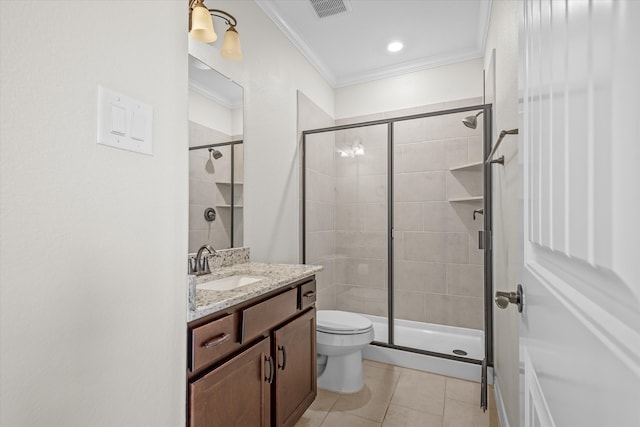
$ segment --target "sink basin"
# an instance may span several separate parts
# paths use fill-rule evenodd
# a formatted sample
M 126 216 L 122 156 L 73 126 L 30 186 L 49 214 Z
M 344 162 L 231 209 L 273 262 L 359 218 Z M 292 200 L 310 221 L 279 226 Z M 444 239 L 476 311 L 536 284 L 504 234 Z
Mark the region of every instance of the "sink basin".
M 232 290 L 241 287 L 246 286 L 259 281 L 265 279 L 265 277 L 258 276 L 242 275 L 235 275 L 214 280 L 200 284 L 196 286 L 197 289 L 208 290 L 223 291 L 228 290 Z

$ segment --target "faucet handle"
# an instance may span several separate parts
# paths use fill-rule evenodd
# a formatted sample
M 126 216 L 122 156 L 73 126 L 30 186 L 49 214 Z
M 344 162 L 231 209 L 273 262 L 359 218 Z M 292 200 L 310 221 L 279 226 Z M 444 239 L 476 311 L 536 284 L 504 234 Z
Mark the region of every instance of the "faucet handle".
M 193 256 L 188 256 L 188 274 L 195 274 L 197 271 L 196 258 Z
M 198 267 L 198 272 L 201 274 L 207 274 L 211 273 L 209 265 L 209 257 L 207 256 L 203 256 L 200 261 L 200 265 Z

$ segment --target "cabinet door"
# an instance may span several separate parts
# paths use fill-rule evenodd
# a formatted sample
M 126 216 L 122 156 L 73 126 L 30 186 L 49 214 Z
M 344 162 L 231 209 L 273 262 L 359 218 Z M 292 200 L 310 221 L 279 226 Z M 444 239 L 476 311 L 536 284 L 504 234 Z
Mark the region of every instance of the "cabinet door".
M 275 331 L 275 351 L 274 355 L 277 367 L 276 371 L 275 400 L 275 426 L 293 426 L 315 399 L 317 393 L 316 336 L 316 309 L 312 308 L 301 316 Z
M 275 372 L 274 362 L 270 354 L 271 350 L 271 338 L 266 338 L 189 385 L 190 412 L 190 427 L 270 426 L 271 386 Z

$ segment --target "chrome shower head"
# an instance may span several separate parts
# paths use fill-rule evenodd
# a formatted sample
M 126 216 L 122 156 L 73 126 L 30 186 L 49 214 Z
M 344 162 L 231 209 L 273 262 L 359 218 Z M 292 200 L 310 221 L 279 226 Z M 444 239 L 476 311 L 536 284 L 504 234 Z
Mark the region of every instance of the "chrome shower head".
M 209 152 L 211 156 L 212 155 L 214 159 L 218 159 L 222 157 L 223 155 L 221 152 L 213 148 L 209 148 Z
M 482 115 L 483 111 L 480 111 L 480 112 L 473 116 L 468 116 L 463 119 L 462 122 L 465 126 L 469 128 L 474 129 L 477 127 L 477 118 L 481 113 Z

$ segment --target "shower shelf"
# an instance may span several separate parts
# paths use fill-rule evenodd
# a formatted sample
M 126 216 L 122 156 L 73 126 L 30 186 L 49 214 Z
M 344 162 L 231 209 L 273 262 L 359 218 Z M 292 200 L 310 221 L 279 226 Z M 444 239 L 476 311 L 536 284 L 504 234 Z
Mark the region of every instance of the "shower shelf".
M 481 201 L 483 200 L 483 196 L 469 196 L 471 197 L 456 198 L 448 199 L 449 202 L 460 202 L 477 201 Z
M 231 182 L 227 181 L 219 181 L 215 183 L 218 185 L 231 185 Z M 243 183 L 241 182 L 234 182 L 234 185 L 243 185 Z
M 216 205 L 216 207 L 221 208 L 226 208 L 230 209 L 231 207 L 231 205 Z M 234 205 L 234 208 L 243 208 L 243 206 L 241 205 Z
M 482 168 L 483 162 L 474 162 L 476 163 L 472 163 L 456 167 L 450 168 L 450 171 L 482 171 Z

